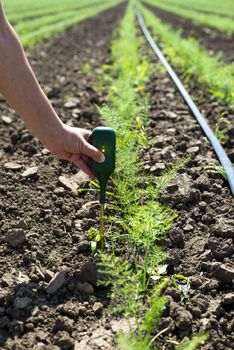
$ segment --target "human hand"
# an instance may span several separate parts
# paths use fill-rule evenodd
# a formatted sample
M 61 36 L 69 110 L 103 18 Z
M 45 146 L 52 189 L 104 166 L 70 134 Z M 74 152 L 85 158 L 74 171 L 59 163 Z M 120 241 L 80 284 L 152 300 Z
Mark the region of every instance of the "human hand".
M 104 162 L 105 158 L 102 152 L 101 152 L 89 143 L 91 134 L 89 130 L 78 128 L 71 127 L 67 125 L 63 124 L 62 131 L 55 140 L 50 140 L 50 144 L 46 147 L 56 156 L 61 159 L 70 161 L 77 166 L 92 178 L 96 178 L 91 169 L 91 159 L 101 163 Z
M 81 169 L 91 177 L 96 178 L 91 170 L 91 159 L 102 163 L 105 159 L 103 154 L 89 143 L 91 132 L 83 129 L 73 128 L 63 124 L 47 97 L 41 88 L 32 70 L 25 54 L 21 43 L 18 37 L 4 15 L 3 8 L 0 0 L 0 91 L 7 101 L 16 112 L 25 122 L 27 126 L 46 148 L 55 155 L 61 159 L 70 161 Z

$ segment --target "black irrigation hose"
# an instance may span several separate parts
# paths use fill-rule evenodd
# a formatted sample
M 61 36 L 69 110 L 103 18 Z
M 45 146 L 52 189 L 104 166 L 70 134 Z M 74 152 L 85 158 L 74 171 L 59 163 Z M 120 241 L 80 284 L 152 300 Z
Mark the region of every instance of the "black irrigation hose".
M 145 24 L 142 15 L 135 5 L 135 12 L 140 26 L 142 31 L 153 50 L 159 59 L 166 69 L 170 77 L 171 78 L 195 117 L 201 128 L 212 145 L 217 156 L 221 164 L 225 170 L 232 195 L 234 196 L 234 169 L 232 164 L 225 151 L 215 135 L 208 125 L 204 118 L 188 93 L 182 83 L 169 64 L 159 48 L 154 41 Z

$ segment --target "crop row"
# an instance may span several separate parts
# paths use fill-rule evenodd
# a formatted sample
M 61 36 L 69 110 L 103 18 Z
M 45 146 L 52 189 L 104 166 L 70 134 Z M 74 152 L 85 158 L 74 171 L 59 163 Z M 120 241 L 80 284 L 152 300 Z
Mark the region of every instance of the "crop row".
M 159 270 L 165 259 L 165 254 L 156 242 L 165 236 L 170 229 L 174 216 L 170 209 L 162 205 L 158 201 L 159 192 L 174 175 L 179 168 L 183 167 L 186 161 L 177 164 L 170 170 L 157 179 L 144 172 L 140 156 L 144 149 L 150 147 L 150 141 L 147 136 L 149 97 L 145 94 L 145 88 L 150 78 L 152 68 L 146 57 L 139 52 L 141 40 L 136 34 L 137 30 L 134 11 L 132 5 L 135 1 L 130 1 L 125 15 L 120 25 L 118 38 L 112 43 L 112 65 L 102 67 L 101 81 L 103 86 L 108 92 L 109 103 L 99 108 L 102 117 L 107 125 L 116 129 L 118 138 L 117 167 L 113 180 L 116 192 L 112 207 L 114 215 L 108 218 L 110 225 L 107 234 L 107 252 L 98 252 L 99 260 L 99 267 L 106 277 L 102 284 L 111 286 L 111 297 L 115 306 L 110 311 L 117 314 L 121 313 L 132 325 L 129 330 L 129 334 L 119 335 L 117 339 L 120 349 L 149 350 L 157 348 L 159 333 L 155 334 L 158 322 L 165 307 L 166 299 L 163 295 L 164 288 L 171 283 L 170 278 L 159 278 L 158 282 L 153 281 L 153 276 L 159 276 Z M 204 340 L 204 336 L 196 337 L 191 341 L 181 344 L 180 349 L 194 349 Z M 93 239 L 100 236 L 92 230 L 91 234 Z M 121 249 L 121 255 L 115 253 L 115 248 Z M 134 257 L 133 263 L 130 257 Z
M 110 1 L 101 3 L 97 3 L 96 6 L 92 6 L 88 7 L 76 12 L 72 11 L 69 11 L 61 14 L 45 16 L 31 21 L 22 22 L 15 26 L 15 28 L 19 35 L 24 46 L 30 47 L 31 48 L 41 41 L 47 39 L 56 34 L 63 31 L 68 28 L 76 24 L 85 19 L 95 16 L 99 13 L 112 7 L 120 3 L 120 0 L 112 0 Z
M 87 4 L 88 3 L 83 0 L 79 0 L 79 2 L 75 0 L 66 0 L 68 1 L 63 0 L 59 1 L 59 3 L 55 0 L 50 0 L 49 2 L 46 0 L 41 0 L 40 2 L 36 2 L 31 0 L 4 0 L 4 6 L 6 9 L 8 15 L 11 15 L 9 14 L 15 15 L 21 13 L 26 13 L 33 10 L 35 12 L 39 10 L 49 8 L 54 8 L 56 11 L 56 7 L 67 4 L 68 6 L 72 6 L 70 5 L 76 6 L 81 5 L 86 3 Z
M 215 57 L 210 57 L 208 53 L 205 49 L 201 48 L 197 40 L 193 38 L 183 39 L 179 32 L 175 32 L 169 25 L 163 23 L 150 11 L 141 5 L 140 8 L 146 20 L 146 24 L 152 28 L 154 36 L 157 42 L 162 46 L 163 50 L 174 66 L 179 67 L 183 72 L 184 77 L 188 81 L 193 76 L 197 77 L 198 81 L 206 85 L 209 92 L 222 102 L 231 107 L 234 105 L 234 82 L 233 77 L 234 69 L 234 65 L 227 65 L 221 62 Z
M 43 28 L 47 26 L 48 25 L 52 25 L 60 22 L 68 20 L 66 19 L 71 19 L 88 11 L 87 7 L 76 12 L 74 8 L 70 10 L 66 10 L 63 12 L 59 12 L 55 14 L 51 15 L 46 15 L 39 18 L 37 18 L 33 20 L 23 21 L 15 25 L 15 29 L 17 33 L 21 36 L 32 32 L 39 29 L 39 28 Z M 95 9 L 96 9 L 103 6 L 104 5 L 98 5 L 100 6 L 95 6 Z M 93 12 L 94 8 L 91 8 Z
M 58 3 L 52 1 L 48 4 L 44 4 L 40 2 L 40 6 L 34 6 L 38 3 L 30 2 L 28 8 L 23 8 L 19 10 L 17 4 L 17 12 L 15 6 L 11 9 L 6 6 L 7 15 L 12 24 L 17 24 L 20 22 L 31 21 L 36 19 L 34 18 L 39 18 L 48 15 L 55 15 L 65 13 L 69 11 L 77 11 L 82 9 L 86 7 L 92 6 L 99 3 L 105 3 L 105 1 L 97 0 L 90 0 L 88 4 L 85 0 L 80 0 L 79 2 L 72 0 L 68 1 L 61 1 Z
M 183 17 L 191 19 L 194 23 L 205 25 L 226 33 L 230 35 L 234 33 L 234 23 L 233 18 L 223 17 L 217 16 L 219 15 L 215 15 L 204 13 L 199 12 L 201 11 L 194 11 L 193 9 L 189 9 L 178 6 L 178 4 L 173 2 L 166 2 L 163 0 L 146 0 L 146 2 L 159 8 L 176 14 Z
M 211 13 L 223 16 L 232 17 L 233 19 L 234 15 L 233 0 L 222 0 L 224 1 L 216 0 L 168 0 L 164 0 L 164 2 L 170 4 L 170 3 L 186 8 L 193 10 L 197 10 L 203 12 Z

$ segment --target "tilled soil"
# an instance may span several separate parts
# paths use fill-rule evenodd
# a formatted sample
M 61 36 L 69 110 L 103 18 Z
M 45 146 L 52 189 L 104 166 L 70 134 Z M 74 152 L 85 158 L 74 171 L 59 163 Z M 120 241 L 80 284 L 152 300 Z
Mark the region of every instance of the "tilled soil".
M 74 349 L 75 340 L 81 349 L 88 349 L 87 338 L 92 345 L 92 349 L 111 349 L 113 334 L 120 325 L 109 319 L 105 314 L 104 308 L 108 303 L 105 290 L 95 289 L 91 283 L 95 284 L 96 272 L 90 260 L 90 245 L 87 239 L 87 232 L 90 227 L 98 225 L 99 211 L 96 193 L 76 193 L 66 188 L 70 185 L 61 175 L 69 178 L 78 171 L 71 165 L 56 159 L 44 149 L 2 99 L 0 103 L 1 177 L 0 191 L 1 195 L 0 204 L 1 233 L 0 246 L 0 349 Z M 28 56 L 41 83 L 62 119 L 70 125 L 91 129 L 101 123 L 94 103 L 103 103 L 102 95 L 94 91 L 86 74 L 82 73 L 83 64 L 89 63 L 94 75 L 95 69 L 109 62 L 112 34 L 124 12 L 125 5 L 121 5 L 82 23 L 66 32 L 58 38 L 40 46 Z M 87 180 L 82 175 L 72 179 L 73 186 L 80 182 L 79 186 L 90 188 Z
M 0 104 L 0 115 L 8 118 L 0 119 L 1 160 L 0 211 L 1 226 L 0 261 L 0 348 L 8 350 L 17 349 L 73 349 L 75 342 L 78 350 L 114 349 L 113 335 L 121 329 L 127 329 L 126 324 L 107 316 L 106 308 L 109 302 L 106 289 L 96 288 L 97 271 L 92 262 L 87 234 L 89 228 L 98 224 L 97 219 L 99 215 L 96 192 L 75 193 L 68 189 L 69 184 L 61 176 L 68 178 L 77 171 L 73 166 L 55 159 L 36 140 L 2 100 Z M 183 294 L 174 286 L 167 287 L 168 307 L 158 328 L 168 330 L 162 337 L 162 349 L 174 349 L 171 341 L 178 342 L 185 336 L 207 330 L 211 333 L 207 344 L 201 347 L 205 350 L 232 349 L 234 323 L 233 310 L 234 296 L 233 292 L 234 268 L 233 264 L 234 202 L 226 183 L 219 174 L 204 169 L 208 162 L 217 163 L 215 155 L 180 96 L 165 73 L 157 69 L 152 77 L 149 90 L 151 104 L 149 137 L 158 136 L 152 147 L 143 155 L 146 170 L 158 176 L 165 170 L 188 154 L 192 158 L 161 193 L 160 201 L 170 206 L 178 215 L 168 238 L 161 242 L 168 254 L 168 275 L 179 273 L 191 278 L 182 301 Z M 92 104 L 105 102 L 104 95 L 94 91 L 95 69 L 110 62 L 110 42 L 112 34 L 124 10 L 124 5 L 114 10 L 110 10 L 71 29 L 53 41 L 42 45 L 29 55 L 34 69 L 62 119 L 71 125 L 90 128 L 101 124 L 96 108 Z M 72 184 L 79 182 L 79 187 L 88 189 L 89 183 L 81 176 L 72 178 Z M 89 63 L 94 74 L 82 74 L 83 63 Z M 204 105 L 204 109 L 210 108 L 209 104 Z
M 222 141 L 222 145 L 227 153 L 231 161 L 234 162 L 234 111 L 228 106 L 216 100 L 216 98 L 210 94 L 207 87 L 198 82 L 199 81 L 195 77 L 191 77 L 186 83 L 186 87 L 191 96 L 193 97 L 199 109 L 208 122 L 209 126 L 215 131 L 217 128 L 221 131 L 223 131 L 226 136 L 224 140 Z M 184 73 L 182 68 L 176 68 L 176 73 L 183 83 L 184 80 Z M 147 5 L 152 11 L 156 13 L 158 9 L 152 6 Z M 187 24 L 189 28 L 193 28 L 193 24 L 189 21 Z M 234 47 L 233 40 L 232 44 L 232 54 L 234 51 Z M 160 48 L 162 46 L 160 42 L 157 42 Z M 177 16 L 184 22 L 184 18 Z M 198 26 L 199 30 L 203 28 Z M 220 46 L 216 44 L 216 48 Z M 219 122 L 222 118 L 223 122 Z M 169 15 L 172 14 L 168 12 Z M 186 30 L 188 31 L 188 27 Z
M 205 169 L 208 163 L 218 163 L 210 146 L 206 141 L 199 127 L 174 86 L 164 72 L 157 71 L 152 78 L 150 91 L 151 99 L 151 112 L 150 137 L 157 136 L 156 141 L 144 157 L 145 169 L 158 176 L 163 170 L 168 168 L 187 155 L 191 157 L 185 169 L 181 170 L 172 181 L 161 193 L 160 202 L 170 206 L 178 215 L 168 238 L 162 242 L 168 254 L 167 269 L 170 274 L 179 274 L 191 278 L 184 295 L 175 285 L 167 288 L 166 293 L 169 297 L 168 307 L 160 326 L 161 331 L 168 327 L 166 335 L 168 343 L 165 349 L 175 349 L 171 344 L 171 340 L 177 341 L 185 336 L 189 336 L 193 333 L 209 332 L 210 336 L 208 341 L 201 349 L 208 350 L 231 349 L 233 341 L 234 323 L 233 311 L 234 299 L 233 287 L 234 269 L 233 255 L 234 249 L 233 241 L 234 237 L 234 201 L 226 184 L 219 174 Z M 208 103 L 205 108 L 210 108 Z
M 196 38 L 205 49 L 209 50 L 211 54 L 215 55 L 219 54 L 222 61 L 226 63 L 232 63 L 234 60 L 234 36 L 229 37 L 224 33 L 216 30 L 210 27 L 195 24 L 189 19 L 184 18 L 186 17 L 179 16 L 173 13 L 156 7 L 145 3 L 143 4 L 148 8 L 163 21 L 171 25 L 173 29 L 180 30 L 184 38 L 192 37 Z
M 187 88 L 190 93 L 198 99 L 196 103 L 203 116 L 205 117 L 209 125 L 213 131 L 217 133 L 217 128 L 224 133 L 225 137 L 223 141 L 222 140 L 222 145 L 232 163 L 234 163 L 234 111 L 230 107 L 223 104 L 218 101 L 209 93 L 207 88 L 198 83 L 194 77 L 189 80 Z M 183 82 L 183 73 L 181 70 L 177 72 Z

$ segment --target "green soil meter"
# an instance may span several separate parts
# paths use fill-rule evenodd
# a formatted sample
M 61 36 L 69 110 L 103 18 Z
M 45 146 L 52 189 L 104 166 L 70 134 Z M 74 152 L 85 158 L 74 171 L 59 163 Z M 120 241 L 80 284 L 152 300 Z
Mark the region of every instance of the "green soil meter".
M 92 170 L 99 182 L 100 188 L 100 204 L 105 204 L 106 198 L 106 185 L 108 180 L 115 169 L 116 142 L 116 135 L 114 130 L 110 128 L 106 127 L 98 127 L 93 130 L 92 135 L 92 142 L 93 146 L 100 150 L 105 156 L 105 160 L 102 164 L 94 161 L 92 161 Z
M 105 241 L 104 218 L 104 205 L 106 201 L 106 188 L 107 182 L 111 175 L 115 169 L 116 147 L 116 134 L 114 130 L 110 128 L 106 127 L 98 127 L 93 130 L 92 135 L 92 142 L 93 146 L 100 150 L 105 156 L 105 160 L 103 163 L 99 163 L 92 160 L 92 170 L 99 182 L 100 188 L 100 198 L 101 210 L 100 231 L 100 241 L 99 241 L 101 249 L 104 249 Z

